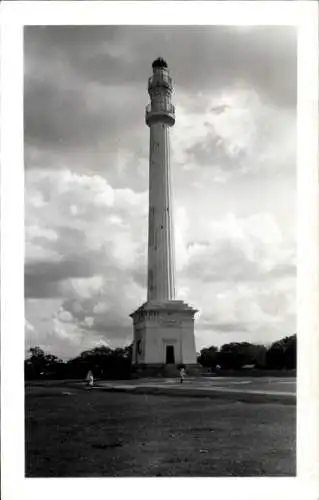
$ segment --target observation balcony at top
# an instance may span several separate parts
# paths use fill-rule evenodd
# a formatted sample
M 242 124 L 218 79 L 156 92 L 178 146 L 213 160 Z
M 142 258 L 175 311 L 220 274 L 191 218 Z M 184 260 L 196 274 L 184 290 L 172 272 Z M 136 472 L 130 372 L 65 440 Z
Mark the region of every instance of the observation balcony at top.
M 155 123 L 161 122 L 166 124 L 169 126 L 173 126 L 175 122 L 175 108 L 172 104 L 161 101 L 159 102 L 155 102 L 151 103 L 146 106 L 145 115 L 145 120 L 147 125 L 150 126 Z
M 173 87 L 172 83 L 172 79 L 169 75 L 167 70 L 165 68 L 156 70 L 150 78 L 149 76 L 148 83 L 148 90 L 150 91 L 156 87 L 162 87 L 167 88 L 171 92 Z

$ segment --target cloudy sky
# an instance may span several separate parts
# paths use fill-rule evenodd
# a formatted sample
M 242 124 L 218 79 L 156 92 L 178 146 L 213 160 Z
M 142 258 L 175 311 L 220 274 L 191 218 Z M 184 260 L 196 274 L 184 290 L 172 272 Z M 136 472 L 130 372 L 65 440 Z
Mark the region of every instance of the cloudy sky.
M 144 123 L 144 107 L 148 103 L 147 79 L 151 74 L 151 63 L 158 56 L 166 57 L 175 85 L 176 124 L 171 134 L 174 193 L 178 298 L 185 300 L 200 310 L 196 323 L 196 348 L 234 341 L 270 342 L 295 332 L 295 270 L 296 36 L 294 28 L 217 26 L 201 27 L 72 27 L 25 27 L 25 232 L 26 244 L 25 283 L 26 347 L 37 345 L 66 359 L 104 342 L 113 347 L 128 344 L 132 339 L 131 312 L 146 300 L 146 274 L 149 130 Z

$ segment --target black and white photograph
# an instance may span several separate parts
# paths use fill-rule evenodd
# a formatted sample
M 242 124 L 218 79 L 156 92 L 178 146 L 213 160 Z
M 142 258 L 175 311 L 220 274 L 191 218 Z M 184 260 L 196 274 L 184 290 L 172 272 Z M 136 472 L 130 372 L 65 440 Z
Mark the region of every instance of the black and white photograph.
M 24 478 L 297 478 L 297 382 L 299 374 L 299 336 L 297 280 L 298 262 L 298 28 L 293 25 L 243 23 L 215 24 L 109 24 L 102 18 L 100 24 L 27 24 L 23 26 L 24 324 Z
M 33 477 L 80 476 L 294 476 L 296 469 L 296 251 L 295 233 L 296 159 L 296 29 L 292 27 L 180 26 L 37 26 L 24 29 L 25 67 L 24 73 L 25 179 L 26 449 L 26 474 Z

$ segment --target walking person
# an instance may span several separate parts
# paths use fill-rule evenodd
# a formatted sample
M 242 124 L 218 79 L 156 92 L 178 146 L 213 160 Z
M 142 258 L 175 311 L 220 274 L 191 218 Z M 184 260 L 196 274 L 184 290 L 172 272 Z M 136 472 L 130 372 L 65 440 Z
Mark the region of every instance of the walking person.
M 89 370 L 89 372 L 87 374 L 86 378 L 87 386 L 90 388 L 92 388 L 94 384 L 94 379 L 93 374 L 91 370 Z
M 180 370 L 180 383 L 182 384 L 184 380 L 185 376 L 185 371 L 184 367 L 181 367 Z

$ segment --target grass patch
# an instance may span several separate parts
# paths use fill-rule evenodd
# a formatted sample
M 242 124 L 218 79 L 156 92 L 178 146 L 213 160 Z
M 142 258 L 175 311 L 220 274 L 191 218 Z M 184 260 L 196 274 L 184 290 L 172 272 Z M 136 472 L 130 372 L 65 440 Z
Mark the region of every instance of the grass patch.
M 64 389 L 52 386 L 30 386 L 26 387 L 26 477 L 80 477 L 135 476 L 139 477 L 156 476 L 194 477 L 213 476 L 295 476 L 296 460 L 295 456 L 296 412 L 294 405 L 284 405 L 277 403 L 249 404 L 203 398 L 184 397 L 176 398 L 159 395 L 146 395 L 122 393 L 111 393 L 104 391 L 86 391 L 80 388 L 68 389 L 69 394 L 63 394 Z

